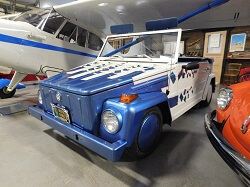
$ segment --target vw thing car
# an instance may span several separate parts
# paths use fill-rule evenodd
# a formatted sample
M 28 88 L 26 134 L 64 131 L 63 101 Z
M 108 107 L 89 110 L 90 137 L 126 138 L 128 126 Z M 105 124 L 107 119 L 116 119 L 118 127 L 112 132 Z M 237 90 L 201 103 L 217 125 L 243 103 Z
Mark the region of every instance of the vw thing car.
M 161 133 L 163 124 L 171 125 L 173 121 L 195 105 L 199 103 L 206 106 L 210 103 L 215 87 L 215 76 L 211 72 L 212 64 L 213 60 L 201 58 L 179 58 L 179 49 L 182 29 L 172 29 L 170 30 L 165 30 L 126 34 L 112 35 L 107 37 L 105 42 L 97 59 L 94 61 L 55 76 L 45 80 L 40 83 L 39 99 L 39 107 L 33 106 L 28 109 L 29 114 L 45 123 L 88 148 L 108 159 L 112 161 L 118 161 L 125 150 L 135 158 L 141 158 L 150 154 L 156 146 Z M 108 50 L 110 53 L 103 53 Z

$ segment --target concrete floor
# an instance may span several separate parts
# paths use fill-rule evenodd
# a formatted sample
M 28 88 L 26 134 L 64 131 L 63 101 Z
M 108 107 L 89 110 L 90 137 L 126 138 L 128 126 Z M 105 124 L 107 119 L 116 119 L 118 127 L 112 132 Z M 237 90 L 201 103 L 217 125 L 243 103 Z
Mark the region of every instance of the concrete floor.
M 211 111 L 215 108 L 215 95 L 210 107 L 199 109 L 192 109 L 175 121 L 172 127 L 164 126 L 159 145 L 155 151 L 147 158 L 134 162 L 128 162 L 124 161 L 115 163 L 110 162 L 102 158 L 93 152 L 75 143 L 56 131 L 41 122 L 30 116 L 25 112 L 18 113 L 8 116 L 0 116 L 0 186 L 108 186 L 200 186 L 237 187 L 244 186 L 234 173 L 219 156 L 210 143 L 205 133 L 203 122 L 205 113 Z M 37 87 L 30 87 L 19 91 L 14 98 L 6 100 L 0 100 L 1 106 L 11 103 L 23 101 L 36 101 Z

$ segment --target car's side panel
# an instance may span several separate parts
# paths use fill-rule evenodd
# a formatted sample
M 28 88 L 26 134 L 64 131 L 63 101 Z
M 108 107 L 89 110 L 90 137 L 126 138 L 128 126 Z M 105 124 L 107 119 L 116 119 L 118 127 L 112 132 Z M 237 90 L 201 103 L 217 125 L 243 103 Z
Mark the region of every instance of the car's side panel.
M 213 73 L 209 74 L 209 75 L 206 82 L 205 87 L 203 90 L 202 100 L 205 100 L 207 95 L 208 89 L 210 84 L 212 84 L 213 88 L 213 93 L 215 90 L 215 81 L 211 81 L 214 79 L 215 79 L 215 75 L 216 74 Z
M 200 68 L 199 69 L 191 70 L 186 70 L 182 68 L 182 66 L 188 64 L 186 63 L 178 63 L 173 71 L 170 75 L 173 73 L 175 74 L 175 79 L 169 79 L 171 80 L 169 84 L 170 90 L 170 97 L 172 97 L 171 93 L 172 95 L 174 93 L 174 95 L 178 97 L 176 106 L 171 109 L 171 112 L 174 120 L 176 119 L 191 108 L 202 100 L 202 97 L 208 77 L 210 73 L 210 67 L 211 65 L 207 62 L 199 62 L 200 66 Z M 171 88 L 175 90 L 176 91 L 172 92 L 171 92 Z

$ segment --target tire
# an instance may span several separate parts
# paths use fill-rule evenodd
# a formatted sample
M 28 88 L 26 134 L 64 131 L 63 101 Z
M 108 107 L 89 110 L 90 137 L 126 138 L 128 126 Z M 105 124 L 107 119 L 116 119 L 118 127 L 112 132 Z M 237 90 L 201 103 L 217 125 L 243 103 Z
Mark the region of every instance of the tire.
M 212 98 L 213 93 L 212 88 L 212 84 L 210 84 L 208 88 L 208 90 L 207 94 L 206 99 L 201 101 L 200 104 L 201 106 L 206 107 L 210 105 Z
M 159 139 L 162 131 L 163 121 L 162 115 L 160 110 L 158 107 L 155 107 L 148 109 L 144 115 L 142 122 L 138 131 L 136 137 L 132 146 L 126 149 L 126 155 L 130 157 L 130 159 L 136 160 L 139 159 L 143 158 L 149 155 L 155 149 Z M 140 145 L 141 139 L 143 139 L 143 137 L 141 137 L 146 128 L 144 128 L 145 124 L 147 125 L 154 126 L 153 129 L 153 131 L 157 131 L 153 134 L 157 134 L 153 137 L 149 138 L 151 142 L 148 144 L 144 145 Z M 151 119 L 152 118 L 156 119 L 158 120 L 158 124 L 154 125 L 151 125 L 150 122 L 147 121 Z M 145 148 L 146 145 L 146 150 Z
M 7 87 L 6 86 L 1 89 L 0 90 L 0 97 L 1 99 L 5 99 L 13 97 L 16 91 L 16 89 L 15 89 L 10 92 L 7 91 Z

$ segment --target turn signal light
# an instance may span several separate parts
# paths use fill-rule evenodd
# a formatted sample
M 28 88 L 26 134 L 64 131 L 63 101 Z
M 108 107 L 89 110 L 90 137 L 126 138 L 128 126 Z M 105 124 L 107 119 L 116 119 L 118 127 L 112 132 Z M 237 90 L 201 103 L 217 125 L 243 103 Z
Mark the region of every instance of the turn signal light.
M 123 94 L 120 96 L 120 102 L 125 103 L 127 104 L 132 102 L 133 101 L 138 98 L 138 95 L 136 94 L 129 95 Z

